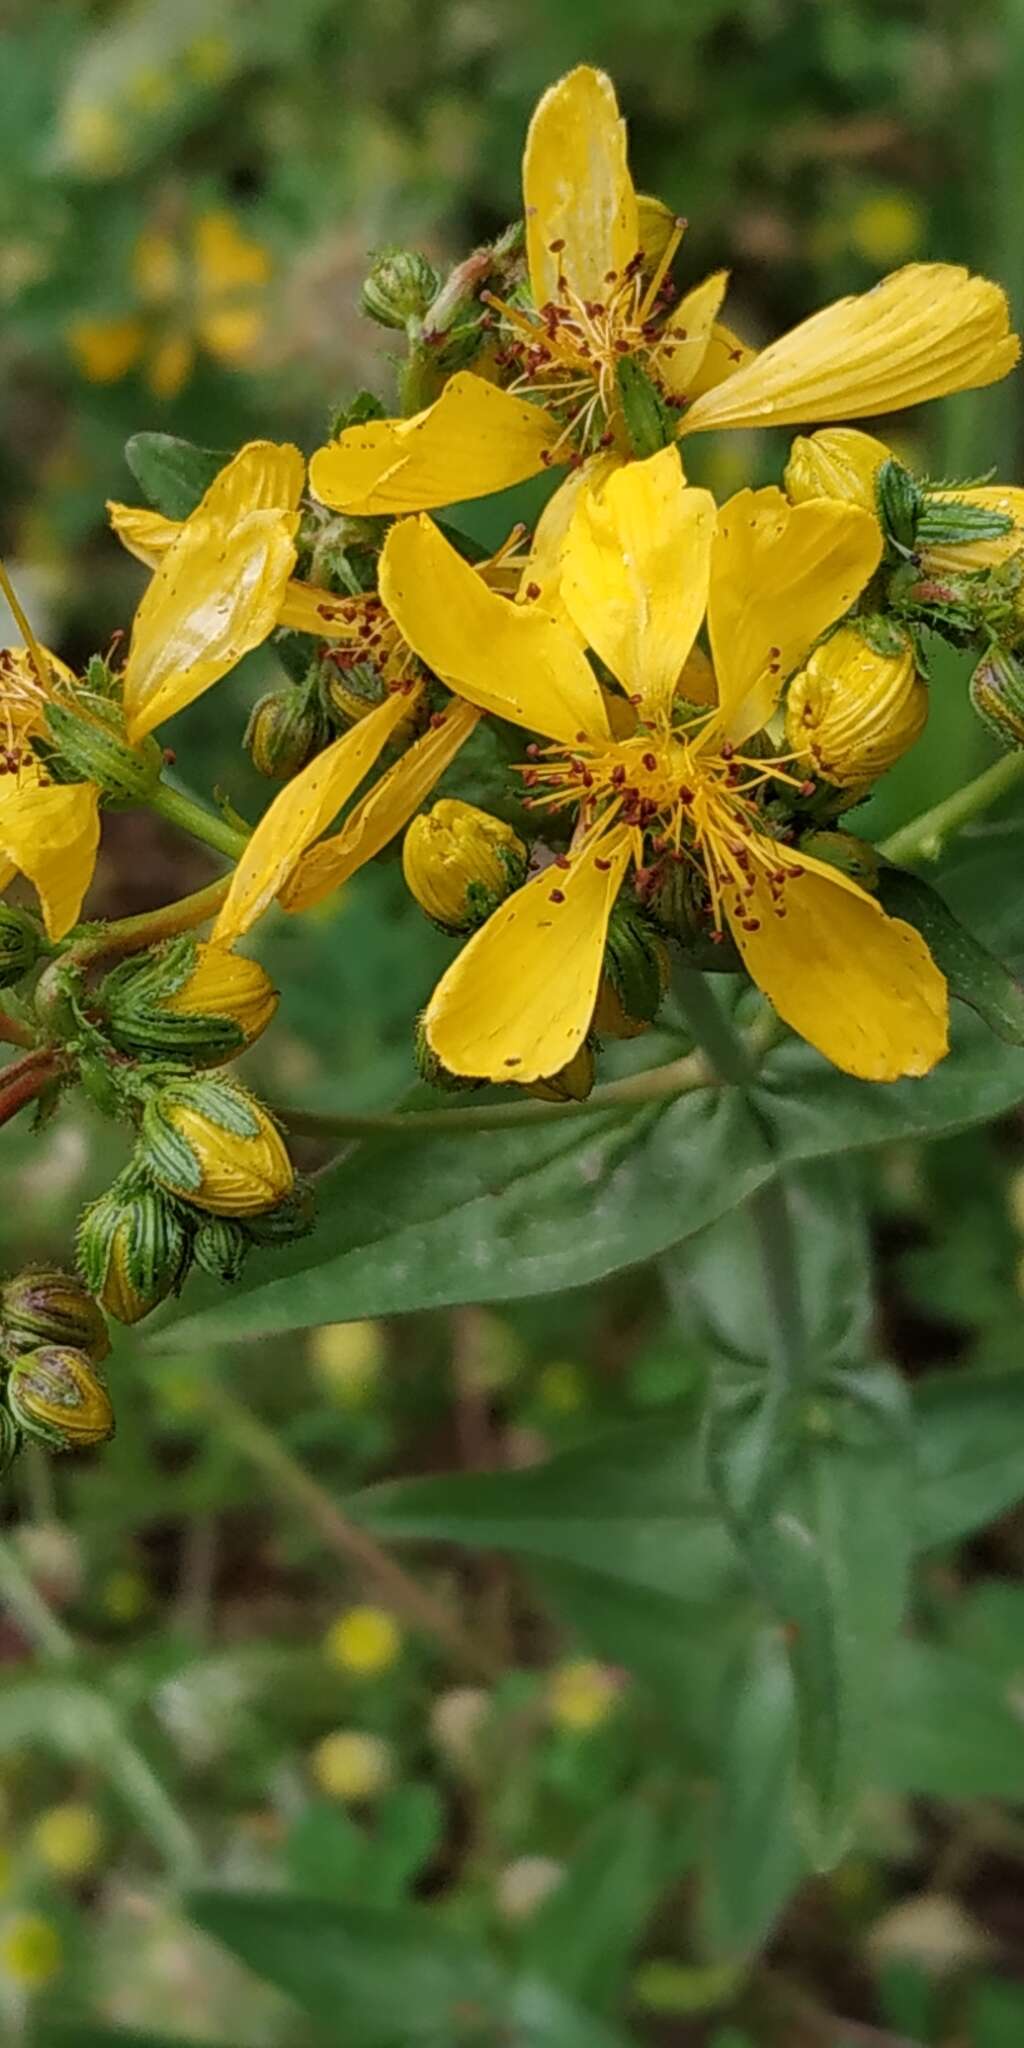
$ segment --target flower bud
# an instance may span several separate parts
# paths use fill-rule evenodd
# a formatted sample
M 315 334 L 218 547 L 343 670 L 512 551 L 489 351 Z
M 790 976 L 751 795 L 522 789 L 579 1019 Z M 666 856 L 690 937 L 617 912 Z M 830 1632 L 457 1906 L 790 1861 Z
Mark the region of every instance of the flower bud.
M 1024 747 L 1024 664 L 1010 649 L 995 647 L 979 662 L 972 675 L 969 687 L 972 705 L 993 736 L 1008 750 Z
M 873 436 L 853 428 L 825 428 L 808 437 L 799 436 L 794 439 L 784 474 L 784 486 L 790 501 L 795 504 L 822 497 L 836 499 L 858 506 L 877 516 L 876 485 L 879 468 L 891 458 L 891 450 Z
M 85 1352 L 94 1363 L 100 1363 L 110 1352 L 110 1341 L 103 1313 L 79 1279 L 56 1268 L 28 1269 L 4 1284 L 0 1294 L 0 1320 L 6 1341 L 20 1352 L 47 1343 L 72 1347 Z
M 789 687 L 786 708 L 786 739 L 796 758 L 837 788 L 864 792 L 920 737 L 928 715 L 928 691 L 917 671 L 913 647 L 905 637 L 893 634 L 891 651 L 882 651 L 855 627 L 843 627 L 816 649 Z
M 43 943 L 41 931 L 36 920 L 27 913 L 0 905 L 0 988 L 11 987 L 24 977 L 36 964 L 41 954 Z
M 443 798 L 411 821 L 403 841 L 402 866 L 408 888 L 427 915 L 447 933 L 465 933 L 478 928 L 526 876 L 526 849 L 516 834 L 505 822 L 462 800 Z
M 5 1407 L 0 1407 L 0 1479 L 6 1474 L 14 1463 L 20 1450 L 22 1441 L 21 1434 L 13 1417 Z
M 46 707 L 46 724 L 60 766 L 70 771 L 73 779 L 95 783 L 110 800 L 136 803 L 146 801 L 158 784 L 163 764 L 161 745 L 150 735 L 134 748 L 126 743 L 120 712 L 112 705 L 90 699 L 89 715 L 69 702 L 48 700 Z
M 442 278 L 431 263 L 418 252 L 393 248 L 380 251 L 373 259 L 361 292 L 361 306 L 364 313 L 385 328 L 401 330 L 424 319 L 440 288 Z
M 394 1777 L 394 1757 L 390 1744 L 375 1735 L 354 1730 L 337 1730 L 324 1738 L 315 1748 L 310 1761 L 313 1778 L 324 1793 L 346 1804 L 361 1804 L 385 1791 Z
M 270 1210 L 247 1217 L 243 1227 L 248 1238 L 255 1244 L 269 1247 L 293 1242 L 307 1236 L 313 1229 L 316 1218 L 316 1203 L 314 1186 L 310 1180 L 296 1176 L 291 1193 Z
M 257 771 L 265 777 L 276 780 L 288 780 L 299 772 L 322 746 L 327 738 L 326 722 L 316 694 L 303 684 L 292 684 L 265 694 L 254 705 L 242 740 Z
M 203 1064 L 224 1062 L 256 1039 L 271 1021 L 277 1009 L 278 995 L 260 964 L 221 945 L 186 936 L 115 970 L 103 983 L 98 997 L 106 1015 L 108 1036 L 118 1049 L 132 1054 L 150 1053 Z
M 18 1358 L 11 1367 L 5 1394 L 13 1417 L 24 1433 L 55 1449 L 91 1447 L 107 1440 L 114 1434 L 114 1416 L 107 1391 L 85 1354 L 69 1347 L 43 1346 Z
M 584 1101 L 593 1090 L 595 1076 L 595 1061 L 593 1048 L 586 1040 L 570 1061 L 556 1073 L 525 1085 L 525 1092 L 541 1100 L 552 1102 Z
M 77 1242 L 78 1260 L 88 1286 L 108 1313 L 127 1325 L 139 1321 L 181 1285 L 190 1259 L 189 1235 L 177 1207 L 142 1176 L 130 1170 L 85 1210 L 80 1223 Z
M 192 1247 L 193 1260 L 196 1266 L 224 1284 L 231 1284 L 239 1278 L 251 1247 L 251 1239 L 243 1227 L 231 1217 L 211 1216 L 202 1222 L 196 1230 Z
M 1003 485 L 924 489 L 916 536 L 917 550 L 922 570 L 929 577 L 959 576 L 966 572 L 995 568 L 1021 557 L 1024 546 L 1024 488 Z
M 293 1169 L 278 1130 L 262 1106 L 239 1084 L 222 1079 L 198 1078 L 170 1081 L 151 1096 L 143 1115 L 142 1152 L 148 1170 L 165 1189 L 198 1208 L 217 1215 L 244 1217 L 270 1210 L 291 1193 L 294 1181 Z
M 639 907 L 622 898 L 614 908 L 609 927 L 603 972 L 593 1019 L 593 1027 L 600 1037 L 627 1038 L 642 1034 L 653 1023 L 668 983 L 668 958 L 665 945 Z

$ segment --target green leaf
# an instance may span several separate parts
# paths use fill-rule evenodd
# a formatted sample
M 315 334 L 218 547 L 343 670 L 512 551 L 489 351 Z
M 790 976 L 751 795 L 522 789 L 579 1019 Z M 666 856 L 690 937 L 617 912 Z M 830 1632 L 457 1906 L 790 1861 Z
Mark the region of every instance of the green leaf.
M 1018 1504 L 1024 1494 L 1024 1371 L 1014 1368 L 973 1373 L 964 1369 L 932 1373 L 914 1387 L 916 1480 L 915 1499 L 915 1540 L 920 1550 L 957 1542 Z
M 444 1812 L 440 1797 L 434 1785 L 416 1780 L 400 1784 L 378 1803 L 360 1897 L 367 1903 L 375 1905 L 399 1904 L 444 1837 Z
M 502 2028 L 493 2038 L 509 2044 L 509 2048 L 635 2048 L 634 2039 L 568 2002 L 559 1992 L 547 1983 L 525 1976 L 513 1984 L 502 2008 Z M 449 2048 L 448 2038 L 435 2048 Z
M 1024 1988 L 1019 1984 L 995 1978 L 990 1978 L 974 1987 L 969 1999 L 969 2038 L 972 2048 L 1018 2048 L 1024 2036 Z
M 952 1800 L 993 1799 L 1024 1802 L 1024 1730 L 1019 1701 L 1012 1687 L 1000 1687 L 987 1667 L 943 1647 L 903 1638 L 893 1645 L 885 1703 L 884 1734 L 877 1761 L 876 1779 L 886 1788 L 906 1794 Z
M 952 994 L 975 1010 L 998 1036 L 1011 1045 L 1024 1045 L 1024 984 L 962 925 L 942 896 L 920 877 L 894 867 L 882 867 L 876 893 L 887 912 L 910 923 L 925 940 L 938 967 L 946 977 Z
M 218 451 L 199 447 L 187 440 L 161 432 L 139 432 L 130 437 L 125 448 L 125 457 L 130 470 L 151 505 L 167 518 L 177 521 L 185 519 L 195 508 L 211 483 L 231 458 L 230 451 Z
M 612 1806 L 594 1822 L 575 1853 L 561 1882 L 528 1920 L 520 1956 L 525 1970 L 595 2011 L 610 2011 L 619 1998 L 633 1951 L 641 1939 L 664 1883 L 658 1829 L 652 1810 L 634 1799 Z
M 114 2028 L 99 2024 L 94 2025 L 77 2019 L 45 2019 L 36 2023 L 31 2036 L 31 2048 L 196 2048 L 195 2038 L 188 2040 L 129 2029 Z M 241 2048 L 241 2044 L 217 2043 L 217 2048 Z
M 360 1896 L 360 1886 L 369 1851 L 369 1843 L 363 1829 L 344 1812 L 323 1802 L 313 1802 L 303 1810 L 289 1832 L 287 1847 L 288 1868 L 298 1889 L 321 1900 L 345 1903 Z
M 359 2043 L 359 2048 L 441 2047 L 477 2016 L 481 2033 L 499 2016 L 506 1987 L 499 1966 L 478 1946 L 442 1921 L 437 1913 L 409 1908 L 389 1910 L 354 1904 L 339 1906 L 295 1896 L 208 1890 L 195 1893 L 186 1902 L 191 1919 L 260 1976 L 293 1998 L 301 2008 L 319 2022 L 332 2022 L 339 2039 Z
M 779 1628 L 758 1630 L 727 1674 L 722 1700 L 722 1736 L 717 1797 L 710 1821 L 710 1838 L 703 1885 L 702 1916 L 707 1939 L 715 1956 L 739 1959 L 757 1950 L 807 1869 L 806 1858 L 795 1833 L 797 1724 L 792 1672 Z

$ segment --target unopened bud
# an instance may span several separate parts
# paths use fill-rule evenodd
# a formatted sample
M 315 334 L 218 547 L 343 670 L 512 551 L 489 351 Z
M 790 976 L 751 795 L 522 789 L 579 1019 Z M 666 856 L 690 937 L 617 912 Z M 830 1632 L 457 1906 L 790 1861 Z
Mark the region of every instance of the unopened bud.
M 361 303 L 363 312 L 383 327 L 399 330 L 424 319 L 440 288 L 441 276 L 429 261 L 418 252 L 394 248 L 380 251 L 374 258 L 362 288 Z
M 292 684 L 264 694 L 253 707 L 242 741 L 257 771 L 269 779 L 288 780 L 299 772 L 323 745 L 328 735 L 325 718 L 316 693 L 303 684 Z
M 604 967 L 592 1024 L 599 1036 L 630 1039 L 651 1027 L 668 984 L 668 955 L 663 941 L 638 906 L 620 898 L 613 911 L 606 944 Z
M 0 1479 L 8 1472 L 18 1456 L 22 1441 L 21 1434 L 13 1417 L 6 1408 L 0 1407 Z
M 271 1021 L 277 1009 L 278 995 L 260 963 L 218 945 L 185 936 L 138 960 L 130 961 L 107 977 L 98 995 L 111 1041 L 123 1052 L 160 1054 L 201 1064 L 224 1062 L 256 1039 Z
M 5 1395 L 16 1424 L 27 1435 L 55 1449 L 85 1448 L 104 1442 L 114 1434 L 114 1415 L 106 1389 L 84 1353 L 68 1347 L 42 1346 L 17 1358 L 10 1370 Z
M 784 473 L 784 487 L 793 505 L 817 498 L 837 499 L 860 507 L 877 516 L 876 483 L 880 467 L 891 459 L 891 450 L 875 437 L 853 428 L 825 428 L 807 437 L 794 438 Z
M 278 1130 L 263 1107 L 241 1085 L 219 1077 L 173 1080 L 154 1092 L 147 1103 L 142 1124 L 142 1155 L 151 1174 L 166 1190 L 199 1209 L 218 1215 L 244 1217 L 272 1209 L 291 1193 L 294 1180 L 293 1169 Z
M 79 1226 L 77 1242 L 78 1260 L 88 1286 L 106 1311 L 125 1324 L 134 1325 L 181 1285 L 189 1262 L 189 1236 L 176 1205 L 142 1176 L 130 1171 L 85 1210 Z
M 0 1294 L 0 1321 L 6 1341 L 20 1352 L 45 1343 L 70 1346 L 85 1352 L 94 1363 L 100 1363 L 109 1354 L 110 1342 L 106 1324 L 100 1308 L 79 1279 L 56 1268 L 28 1269 L 4 1284 Z
M 786 739 L 797 760 L 837 788 L 862 791 L 871 786 L 919 738 L 928 717 L 928 690 L 918 673 L 913 648 L 903 635 L 894 642 L 897 651 L 879 651 L 858 628 L 844 627 L 817 648 L 790 686 L 786 706 Z
M 251 1247 L 251 1239 L 245 1229 L 232 1218 L 224 1216 L 211 1216 L 200 1224 L 193 1239 L 192 1252 L 195 1265 L 224 1284 L 231 1284 L 239 1278 Z
M 411 893 L 432 921 L 451 934 L 476 930 L 526 877 L 526 848 L 511 827 L 498 818 L 460 799 L 442 799 L 412 821 L 404 837 L 402 857 L 403 873 Z
M 74 778 L 95 784 L 110 799 L 122 802 L 145 802 L 159 783 L 163 762 L 160 744 L 150 735 L 135 748 L 127 745 L 121 715 L 115 706 L 91 698 L 88 713 L 66 701 L 47 701 L 45 721 L 61 767 L 70 770 Z
M 975 668 L 969 686 L 972 705 L 984 724 L 1005 749 L 1014 750 L 1024 747 L 1024 666 L 1018 656 L 1006 648 L 993 648 Z
M 0 905 L 0 988 L 11 987 L 24 977 L 37 963 L 43 948 L 42 933 L 36 920 L 27 913 Z
M 585 1040 L 572 1059 L 555 1074 L 541 1078 L 525 1085 L 525 1092 L 538 1099 L 550 1102 L 585 1101 L 592 1091 L 595 1079 L 595 1061 L 593 1047 Z
M 271 1209 L 245 1218 L 244 1228 L 247 1236 L 253 1243 L 269 1247 L 291 1243 L 308 1235 L 313 1229 L 316 1219 L 316 1203 L 314 1186 L 310 1179 L 297 1176 L 290 1193 Z
M 923 573 L 937 578 L 998 567 L 1020 556 L 1024 547 L 1024 488 L 1003 485 L 945 489 L 926 488 L 922 494 L 922 508 L 917 528 L 917 549 Z

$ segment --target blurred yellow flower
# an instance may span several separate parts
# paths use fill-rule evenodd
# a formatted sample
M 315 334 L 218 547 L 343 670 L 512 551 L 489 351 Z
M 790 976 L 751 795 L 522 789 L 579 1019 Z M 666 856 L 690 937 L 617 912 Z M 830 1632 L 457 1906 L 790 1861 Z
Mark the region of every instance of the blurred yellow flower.
M 79 1879 L 95 1867 L 102 1851 L 104 1838 L 102 1823 L 94 1808 L 83 1802 L 67 1802 L 43 1812 L 34 1823 L 31 1839 L 34 1850 L 47 1869 L 61 1878 Z
M 394 1761 L 392 1747 L 381 1738 L 361 1731 L 337 1730 L 325 1737 L 312 1752 L 310 1767 L 315 1782 L 325 1794 L 346 1804 L 360 1804 L 375 1797 L 387 1788 L 394 1776 Z
M 127 1626 L 139 1619 L 146 1611 L 150 1603 L 150 1588 L 143 1573 L 129 1567 L 123 1567 L 110 1573 L 100 1586 L 99 1599 L 103 1613 L 111 1620 Z
M 546 1365 L 537 1378 L 537 1393 L 541 1402 L 551 1413 L 572 1414 L 586 1408 L 588 1395 L 585 1377 L 580 1367 L 572 1361 L 559 1361 Z
M 38 1913 L 24 1912 L 10 1918 L 0 1933 L 0 1968 L 11 1983 L 27 1993 L 37 1991 L 53 1980 L 63 1965 L 63 1948 L 59 1933 L 53 1922 Z
M 923 208 L 913 194 L 893 189 L 868 196 L 856 207 L 848 221 L 848 235 L 853 248 L 870 264 L 884 267 L 904 262 L 921 247 L 926 224 Z
M 323 1392 L 343 1409 L 358 1409 L 368 1404 L 379 1382 L 386 1357 L 387 1344 L 383 1326 L 374 1320 L 324 1325 L 311 1334 L 309 1345 L 310 1364 L 314 1375 Z
M 324 1640 L 324 1656 L 334 1667 L 351 1675 L 376 1676 L 391 1668 L 400 1657 L 402 1646 L 401 1633 L 392 1616 L 385 1610 L 368 1605 L 352 1607 L 337 1618 L 327 1630 Z
M 90 382 L 117 382 L 135 368 L 141 369 L 154 397 L 173 400 L 185 383 L 201 350 L 231 369 L 252 361 L 266 327 L 266 292 L 272 270 L 267 246 L 245 233 L 228 210 L 217 208 L 201 213 L 182 236 L 154 226 L 139 235 L 132 255 L 131 276 L 135 306 L 131 312 L 109 319 L 86 316 L 71 322 L 66 336 L 76 365 Z
M 564 1663 L 553 1671 L 549 1679 L 547 1699 L 549 1717 L 555 1725 L 575 1733 L 591 1732 L 607 1720 L 613 1710 L 620 1688 L 619 1680 L 609 1668 L 594 1660 L 580 1659 Z

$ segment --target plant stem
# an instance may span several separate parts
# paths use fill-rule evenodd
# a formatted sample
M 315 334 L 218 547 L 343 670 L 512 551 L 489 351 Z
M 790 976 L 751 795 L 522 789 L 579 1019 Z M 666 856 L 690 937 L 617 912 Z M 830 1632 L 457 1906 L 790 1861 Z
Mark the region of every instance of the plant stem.
M 217 914 L 228 892 L 231 877 L 224 876 L 206 885 L 201 889 L 169 905 L 89 928 L 63 955 L 61 964 L 82 967 L 101 957 L 135 952 L 193 929 Z
M 28 1103 L 36 1099 L 60 1071 L 62 1056 L 59 1048 L 40 1048 L 28 1054 L 21 1060 L 13 1063 L 0 1073 L 0 1125 L 5 1124 Z
M 148 804 L 156 813 L 214 850 L 236 862 L 245 848 L 248 835 L 183 792 L 162 781 L 147 800 Z
M 36 1041 L 29 1027 L 0 1007 L 0 1041 L 18 1046 L 25 1049 L 35 1048 Z
M 1004 795 L 1024 781 L 1024 750 L 1005 754 L 960 789 L 899 829 L 879 845 L 878 851 L 888 860 L 900 863 L 937 859 L 950 836 L 993 805 Z
M 209 1386 L 206 1398 L 229 1442 L 244 1457 L 263 1472 L 279 1495 L 303 1511 L 335 1554 L 368 1573 L 409 1623 L 438 1639 L 458 1666 L 491 1684 L 501 1675 L 501 1668 L 462 1628 L 446 1607 L 416 1582 L 364 1529 L 344 1515 L 320 1484 L 291 1454 L 276 1435 L 235 1397 L 218 1386 Z

